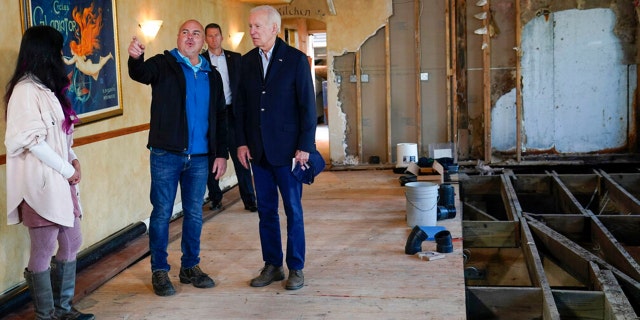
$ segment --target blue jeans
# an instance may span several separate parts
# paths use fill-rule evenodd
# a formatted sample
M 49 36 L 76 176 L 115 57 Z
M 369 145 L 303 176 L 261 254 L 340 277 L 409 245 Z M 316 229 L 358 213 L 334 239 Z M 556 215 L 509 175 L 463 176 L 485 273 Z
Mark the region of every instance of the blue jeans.
M 302 203 L 302 183 L 296 180 L 292 173 L 290 165 L 282 166 L 273 166 L 267 163 L 252 163 L 256 190 L 259 220 L 259 229 L 263 259 L 265 263 L 281 267 L 283 263 L 283 253 L 278 208 L 279 203 L 278 190 L 281 196 L 287 221 L 286 262 L 288 269 L 293 270 L 303 270 L 305 262 L 305 236 Z
M 178 187 L 180 184 L 183 212 L 181 250 L 182 248 L 181 267 L 190 268 L 199 263 L 200 241 L 202 226 L 202 208 L 209 168 L 208 167 L 208 156 L 187 156 L 168 152 L 161 149 L 152 149 L 150 155 L 151 184 L 150 199 L 153 209 L 151 213 L 149 228 L 149 244 L 151 256 L 151 271 L 164 270 L 169 272 L 170 266 L 167 261 L 167 251 L 169 231 L 169 225 L 171 218 Z

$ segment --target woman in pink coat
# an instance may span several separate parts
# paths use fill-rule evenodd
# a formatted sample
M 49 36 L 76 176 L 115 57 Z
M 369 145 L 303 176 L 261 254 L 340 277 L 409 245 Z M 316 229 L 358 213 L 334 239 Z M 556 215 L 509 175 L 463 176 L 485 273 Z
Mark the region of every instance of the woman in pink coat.
M 81 313 L 71 306 L 75 289 L 76 259 L 82 240 L 80 225 L 81 210 L 78 198 L 77 186 L 81 177 L 80 163 L 71 148 L 73 127 L 78 120 L 66 95 L 69 84 L 62 56 L 63 36 L 50 26 L 35 26 L 26 30 L 22 39 L 15 71 L 7 86 L 5 101 L 7 105 L 5 145 L 7 150 L 6 165 L 8 225 L 22 222 L 28 229 L 31 243 L 29 262 L 24 274 L 35 309 L 36 319 L 94 319 L 94 315 Z

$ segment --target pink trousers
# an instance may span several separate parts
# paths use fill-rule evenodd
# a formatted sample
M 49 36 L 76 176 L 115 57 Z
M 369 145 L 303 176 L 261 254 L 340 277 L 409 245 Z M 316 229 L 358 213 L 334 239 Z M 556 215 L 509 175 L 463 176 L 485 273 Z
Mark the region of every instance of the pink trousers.
M 28 228 L 31 243 L 30 248 L 30 256 L 27 268 L 30 272 L 36 273 L 46 271 L 50 266 L 51 260 L 57 245 L 58 249 L 55 255 L 55 259 L 61 262 L 74 261 L 80 248 L 82 241 L 82 236 L 80 226 L 80 218 L 79 210 L 74 210 L 75 218 L 73 227 L 67 227 L 56 224 L 43 218 L 25 202 L 23 201 L 19 208 L 20 214 L 23 222 Z M 76 208 L 79 207 L 77 193 L 73 185 L 71 190 L 74 203 Z

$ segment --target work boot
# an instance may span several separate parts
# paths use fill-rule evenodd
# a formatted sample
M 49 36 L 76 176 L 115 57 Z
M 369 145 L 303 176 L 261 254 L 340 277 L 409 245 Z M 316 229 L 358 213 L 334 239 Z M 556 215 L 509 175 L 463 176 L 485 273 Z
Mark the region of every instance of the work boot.
M 167 271 L 163 270 L 157 270 L 152 272 L 152 281 L 153 289 L 156 295 L 161 296 L 170 296 L 175 294 L 175 290 L 169 278 Z
M 54 308 L 53 295 L 51 285 L 50 269 L 37 273 L 32 273 L 25 268 L 24 275 L 32 301 L 34 306 L 36 318 L 38 320 L 44 320 L 55 319 L 54 314 Z
M 280 281 L 284 279 L 284 271 L 282 266 L 278 267 L 270 264 L 266 264 L 262 270 L 259 276 L 251 280 L 250 286 L 255 287 L 262 287 L 266 286 L 270 284 L 274 281 Z
M 194 287 L 199 288 L 210 288 L 215 286 L 215 282 L 205 273 L 200 269 L 199 265 L 189 268 L 181 268 L 179 274 L 180 282 L 187 284 L 191 283 Z
M 304 284 L 304 278 L 303 271 L 301 270 L 290 270 L 289 272 L 289 276 L 287 280 L 285 288 L 288 290 L 296 290 L 302 288 Z
M 55 309 L 55 315 L 57 319 L 66 320 L 91 320 L 96 318 L 93 314 L 84 314 L 72 307 L 72 301 L 75 293 L 76 273 L 76 261 L 62 262 L 57 261 L 54 259 L 51 270 L 51 284 L 53 292 L 53 298 Z

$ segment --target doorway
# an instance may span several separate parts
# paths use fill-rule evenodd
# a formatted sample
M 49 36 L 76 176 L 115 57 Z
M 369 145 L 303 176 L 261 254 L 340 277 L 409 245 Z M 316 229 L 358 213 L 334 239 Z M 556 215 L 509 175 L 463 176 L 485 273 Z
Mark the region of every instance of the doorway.
M 316 96 L 316 112 L 317 118 L 316 145 L 318 150 L 328 164 L 330 164 L 329 131 L 328 124 L 326 84 L 327 76 L 327 49 L 326 24 L 320 20 L 301 18 L 282 19 L 282 25 L 284 32 L 283 38 L 290 45 L 306 53 L 309 58 Z

